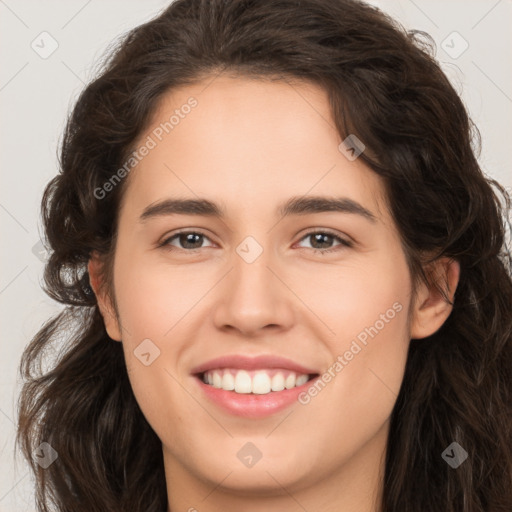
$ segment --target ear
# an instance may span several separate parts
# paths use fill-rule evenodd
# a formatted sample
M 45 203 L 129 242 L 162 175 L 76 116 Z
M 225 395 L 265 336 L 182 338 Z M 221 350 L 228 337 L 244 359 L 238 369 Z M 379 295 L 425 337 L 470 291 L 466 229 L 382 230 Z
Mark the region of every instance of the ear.
M 435 286 L 435 283 L 444 290 L 451 303 L 453 303 L 455 292 L 459 281 L 460 271 L 460 265 L 457 261 L 447 258 L 441 258 L 431 264 L 431 274 L 434 282 L 430 284 L 421 283 L 418 290 L 415 302 L 413 306 L 410 337 L 413 339 L 419 339 L 427 337 L 439 330 L 449 316 L 453 308 Z
M 90 284 L 97 298 L 98 306 L 104 322 L 106 330 L 110 338 L 116 341 L 121 341 L 121 331 L 117 314 L 104 288 L 100 286 L 101 273 L 100 273 L 103 263 L 96 252 L 93 252 L 88 263 L 88 268 Z

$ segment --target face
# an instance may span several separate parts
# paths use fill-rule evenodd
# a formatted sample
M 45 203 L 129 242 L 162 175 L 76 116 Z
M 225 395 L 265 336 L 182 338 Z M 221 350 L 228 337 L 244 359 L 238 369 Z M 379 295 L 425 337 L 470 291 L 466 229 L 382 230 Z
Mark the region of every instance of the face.
M 110 337 L 122 341 L 133 392 L 147 420 L 162 441 L 167 477 L 183 481 L 201 480 L 207 488 L 225 478 L 224 489 L 271 493 L 281 485 L 292 493 L 313 485 L 322 485 L 365 463 L 382 460 L 390 415 L 401 385 L 411 334 L 411 279 L 396 227 L 391 218 L 381 179 L 358 159 L 339 149 L 341 139 L 335 129 L 326 92 L 312 84 L 275 82 L 222 76 L 167 93 L 137 145 L 149 148 L 129 175 L 120 215 L 114 265 L 114 285 L 119 317 L 103 314 Z

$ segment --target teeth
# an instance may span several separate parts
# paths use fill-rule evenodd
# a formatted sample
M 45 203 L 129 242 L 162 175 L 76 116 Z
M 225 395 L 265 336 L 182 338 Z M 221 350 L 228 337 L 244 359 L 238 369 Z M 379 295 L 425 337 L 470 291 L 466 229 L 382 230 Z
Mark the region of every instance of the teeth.
M 291 389 L 294 387 L 295 387 L 296 378 L 295 374 L 289 374 L 285 380 L 285 385 L 286 389 Z
M 222 380 L 222 389 L 227 390 L 234 390 L 235 388 L 235 380 L 234 376 L 230 373 L 225 371 Z
M 285 382 L 284 377 L 282 373 L 277 373 L 272 377 L 271 386 L 272 391 L 280 391 L 284 390 L 285 386 Z
M 214 372 L 213 377 L 213 386 L 216 388 L 222 388 L 222 379 L 221 375 L 217 372 Z
M 301 375 L 297 377 L 295 386 L 300 386 L 304 384 L 308 381 L 308 375 Z
M 252 385 L 251 378 L 249 374 L 245 371 L 242 370 L 236 373 L 234 391 L 237 393 L 251 393 L 252 389 L 251 390 Z M 218 372 L 214 372 L 214 374 Z
M 264 372 L 257 372 L 253 378 L 252 383 L 252 392 L 256 394 L 268 394 L 271 390 L 271 381 L 269 376 Z
M 293 388 L 297 386 L 302 386 L 309 380 L 309 376 L 305 374 L 297 374 L 294 372 L 286 370 L 258 370 L 249 372 L 245 370 L 228 369 L 208 370 L 203 376 L 203 381 L 213 387 L 241 394 L 248 394 L 252 393 L 261 395 Z

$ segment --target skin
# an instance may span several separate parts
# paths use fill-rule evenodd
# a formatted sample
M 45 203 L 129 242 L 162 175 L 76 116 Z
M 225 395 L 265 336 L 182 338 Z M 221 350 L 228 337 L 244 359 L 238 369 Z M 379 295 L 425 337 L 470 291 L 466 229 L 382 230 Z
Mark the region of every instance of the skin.
M 381 179 L 359 159 L 350 162 L 337 148 L 342 140 L 335 129 L 325 90 L 306 82 L 291 84 L 223 75 L 166 93 L 140 141 L 193 95 L 199 103 L 131 172 L 120 214 L 114 265 L 114 284 L 117 312 L 99 287 L 100 260 L 95 253 L 88 264 L 91 280 L 110 337 L 123 343 L 132 389 L 145 416 L 162 442 L 170 511 L 317 511 L 376 512 L 381 493 L 389 419 L 402 381 L 410 339 L 427 337 L 439 329 L 452 310 L 434 288 L 421 284 L 413 301 L 412 283 L 396 226 L 391 219 Z M 209 359 L 227 354 L 280 355 L 323 372 L 348 350 L 352 341 L 398 301 L 403 309 L 306 405 L 297 404 L 263 419 L 243 419 L 223 411 L 202 394 L 189 370 Z M 323 212 L 279 218 L 275 208 L 292 196 L 350 197 L 372 212 L 377 220 L 373 223 L 354 213 Z M 139 221 L 140 214 L 149 204 L 170 197 L 210 199 L 225 208 L 225 218 L 175 214 Z M 458 262 L 438 260 L 436 272 L 452 298 L 460 275 Z M 161 248 L 157 244 L 183 228 L 204 234 L 193 254 L 178 238 Z M 147 337 L 160 349 L 160 356 L 147 367 L 136 358 L 133 351 Z M 235 249 L 250 234 L 264 250 L 254 262 L 248 264 Z M 251 469 L 244 466 L 236 454 L 246 442 L 253 442 L 263 455 Z M 306 232 L 326 229 L 355 244 L 349 248 L 330 238 L 322 245 Z

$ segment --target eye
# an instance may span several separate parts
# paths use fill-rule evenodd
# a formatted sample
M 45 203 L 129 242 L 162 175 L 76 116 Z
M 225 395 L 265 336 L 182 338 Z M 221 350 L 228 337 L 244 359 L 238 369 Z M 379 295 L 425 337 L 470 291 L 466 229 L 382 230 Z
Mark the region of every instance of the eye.
M 180 245 L 176 248 L 185 250 L 189 252 L 203 248 L 202 244 L 205 239 L 210 240 L 207 236 L 199 232 L 191 231 L 182 231 L 171 236 L 162 241 L 159 247 L 163 247 L 172 249 L 177 247 L 171 242 L 178 242 Z
M 319 230 L 306 233 L 300 240 L 311 239 L 310 248 L 316 252 L 325 253 L 339 250 L 343 247 L 353 247 L 352 243 L 329 231 L 325 230 Z M 171 249 L 177 248 L 189 252 L 193 252 L 205 247 L 203 245 L 204 240 L 210 240 L 204 233 L 193 231 L 183 231 L 174 234 L 160 242 L 159 247 Z M 337 245 L 332 246 L 333 242 L 338 242 Z
M 342 247 L 353 247 L 352 243 L 329 231 L 323 230 L 316 231 L 311 231 L 301 238 L 301 240 L 310 239 L 310 248 L 317 252 L 326 253 L 341 250 Z M 339 244 L 332 247 L 332 243 L 336 241 Z

